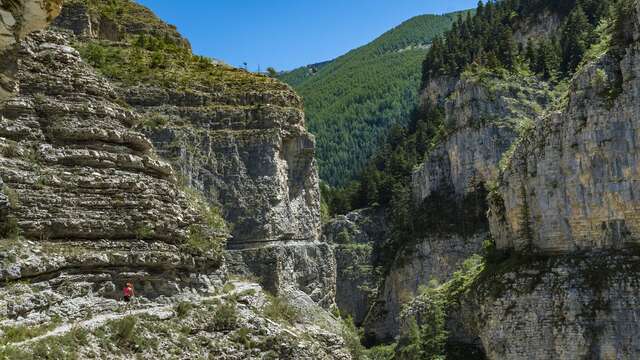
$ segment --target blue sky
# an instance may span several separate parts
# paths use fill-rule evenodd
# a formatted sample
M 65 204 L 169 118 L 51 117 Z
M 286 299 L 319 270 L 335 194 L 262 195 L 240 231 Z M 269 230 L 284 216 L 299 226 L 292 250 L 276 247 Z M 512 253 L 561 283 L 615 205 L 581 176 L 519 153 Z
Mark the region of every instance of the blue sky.
M 137 0 L 142 4 L 150 8 L 164 20 L 177 26 L 180 32 L 191 41 L 195 53 L 213 57 L 235 66 L 247 62 L 250 70 L 272 66 L 279 70 L 286 70 L 308 64 L 332 59 L 352 49 L 367 43 L 391 28 L 416 15 L 431 13 L 437 14 L 475 7 L 478 0 L 179 0 Z

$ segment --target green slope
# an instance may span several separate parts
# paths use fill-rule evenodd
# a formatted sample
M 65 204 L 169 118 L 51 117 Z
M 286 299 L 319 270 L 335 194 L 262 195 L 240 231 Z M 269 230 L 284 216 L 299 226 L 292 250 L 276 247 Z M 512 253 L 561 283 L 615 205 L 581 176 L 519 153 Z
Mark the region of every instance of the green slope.
M 342 185 L 354 178 L 377 148 L 381 140 L 393 124 L 405 125 L 418 98 L 417 93 L 421 79 L 421 65 L 432 39 L 450 28 L 459 13 L 441 15 L 425 15 L 412 18 L 366 45 L 350 52 L 332 61 L 299 68 L 277 76 L 294 87 L 304 99 L 308 127 L 317 137 L 317 152 L 321 178 L 332 185 Z

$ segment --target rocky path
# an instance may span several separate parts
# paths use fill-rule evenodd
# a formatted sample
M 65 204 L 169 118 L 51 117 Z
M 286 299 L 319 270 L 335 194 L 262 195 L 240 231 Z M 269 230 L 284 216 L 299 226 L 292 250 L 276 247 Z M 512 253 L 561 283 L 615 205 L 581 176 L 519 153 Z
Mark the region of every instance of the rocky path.
M 121 313 L 107 313 L 98 315 L 89 319 L 78 322 L 70 322 L 64 323 L 44 334 L 24 341 L 12 344 L 19 347 L 25 345 L 53 336 L 62 336 L 69 332 L 76 327 L 85 329 L 91 331 L 95 330 L 110 321 L 119 319 L 133 315 L 142 315 L 144 314 L 154 316 L 161 320 L 165 320 L 175 316 L 175 312 L 173 310 L 173 305 L 159 305 L 146 308 L 142 308 L 127 310 Z
M 119 312 L 103 313 L 82 321 L 67 322 L 62 324 L 46 333 L 17 343 L 11 344 L 18 347 L 33 343 L 52 336 L 62 336 L 69 332 L 76 327 L 85 329 L 89 331 L 93 331 L 103 326 L 110 321 L 119 319 L 133 315 L 148 315 L 153 316 L 161 320 L 166 320 L 175 316 L 174 304 L 162 304 L 152 303 L 143 305 L 144 308 L 133 308 Z M 234 286 L 228 293 L 214 296 L 199 296 L 188 300 L 193 303 L 200 303 L 205 300 L 219 299 L 236 294 L 240 294 L 251 289 L 260 289 L 259 285 L 241 281 L 229 281 Z M 131 306 L 137 306 L 134 302 Z

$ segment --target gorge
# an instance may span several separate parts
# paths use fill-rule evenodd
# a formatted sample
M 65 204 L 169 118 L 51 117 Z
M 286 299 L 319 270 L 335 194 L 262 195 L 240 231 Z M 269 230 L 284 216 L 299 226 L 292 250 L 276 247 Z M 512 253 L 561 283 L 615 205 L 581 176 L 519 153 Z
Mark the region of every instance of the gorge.
M 640 357 L 639 331 L 640 217 L 640 3 L 630 0 L 552 2 L 544 0 L 488 2 L 443 28 L 425 53 L 418 104 L 406 126 L 394 128 L 360 175 L 356 187 L 321 192 L 313 135 L 305 127 L 304 100 L 282 81 L 193 54 L 189 40 L 146 8 L 130 0 L 3 0 L 0 4 L 0 233 L 0 358 L 5 359 L 515 359 L 632 359 Z M 575 23 L 585 30 L 580 56 L 569 45 Z M 131 282 L 137 292 L 134 303 L 121 302 L 121 288 Z

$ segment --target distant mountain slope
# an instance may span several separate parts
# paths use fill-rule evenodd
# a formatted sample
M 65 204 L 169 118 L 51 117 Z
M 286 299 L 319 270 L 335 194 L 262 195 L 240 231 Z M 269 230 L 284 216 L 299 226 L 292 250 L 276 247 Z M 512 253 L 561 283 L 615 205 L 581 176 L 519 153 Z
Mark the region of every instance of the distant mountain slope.
M 304 97 L 308 128 L 317 136 L 317 149 L 321 178 L 333 185 L 340 185 L 350 181 L 377 148 L 380 140 L 393 124 L 405 125 L 410 111 L 416 103 L 421 76 L 421 65 L 431 40 L 448 29 L 461 12 L 442 15 L 426 15 L 414 17 L 386 33 L 370 43 L 331 61 L 302 67 L 278 76 L 293 87 Z

